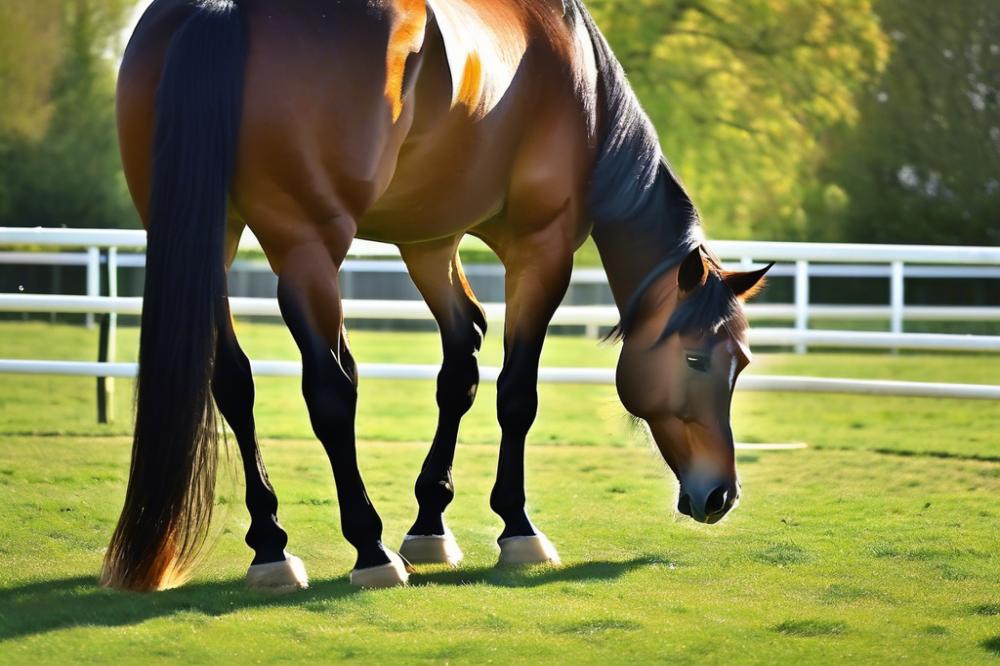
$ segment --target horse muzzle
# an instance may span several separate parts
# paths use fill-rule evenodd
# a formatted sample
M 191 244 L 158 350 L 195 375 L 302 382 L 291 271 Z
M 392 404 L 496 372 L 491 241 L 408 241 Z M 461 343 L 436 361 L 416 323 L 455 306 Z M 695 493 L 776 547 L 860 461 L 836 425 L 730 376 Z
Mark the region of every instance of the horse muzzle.
M 698 522 L 708 524 L 714 524 L 718 522 L 733 509 L 739 503 L 739 483 L 720 480 L 703 482 L 682 483 L 677 508 L 678 512 L 688 516 Z

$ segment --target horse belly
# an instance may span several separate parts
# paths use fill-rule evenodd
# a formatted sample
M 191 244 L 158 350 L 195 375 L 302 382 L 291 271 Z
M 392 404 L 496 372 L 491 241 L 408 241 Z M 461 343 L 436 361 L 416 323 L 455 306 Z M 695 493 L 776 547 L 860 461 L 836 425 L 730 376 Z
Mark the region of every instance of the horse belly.
M 385 193 L 359 222 L 358 235 L 363 238 L 398 243 L 426 241 L 462 233 L 497 215 L 503 206 L 507 191 L 507 184 L 512 156 L 489 154 L 488 145 L 492 141 L 459 141 L 454 137 L 447 137 L 435 145 L 401 152 L 394 176 Z

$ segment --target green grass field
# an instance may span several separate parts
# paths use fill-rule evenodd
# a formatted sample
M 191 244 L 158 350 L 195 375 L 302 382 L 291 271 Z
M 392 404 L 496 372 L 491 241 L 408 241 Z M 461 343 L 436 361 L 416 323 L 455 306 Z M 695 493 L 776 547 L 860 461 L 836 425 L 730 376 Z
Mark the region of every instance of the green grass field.
M 364 662 L 485 662 L 608 663 L 680 660 L 701 663 L 849 662 L 995 663 L 1000 656 L 1000 508 L 1000 406 L 986 402 L 778 394 L 739 394 L 734 410 L 735 430 L 740 441 L 806 441 L 811 449 L 795 452 L 745 452 L 739 456 L 745 500 L 729 519 L 714 527 L 700 526 L 673 514 L 676 483 L 639 434 L 630 432 L 611 387 L 541 387 L 541 413 L 528 445 L 528 488 L 532 517 L 562 551 L 563 567 L 516 570 L 494 569 L 500 523 L 487 507 L 497 453 L 493 386 L 485 386 L 464 427 L 454 474 L 459 495 L 448 516 L 467 558 L 458 571 L 423 567 L 407 589 L 359 593 L 346 584 L 353 553 L 339 534 L 336 501 L 325 456 L 310 435 L 296 380 L 260 379 L 257 415 L 292 552 L 304 558 L 314 583 L 309 591 L 279 599 L 247 592 L 241 581 L 250 553 L 241 540 L 248 523 L 238 486 L 222 487 L 218 540 L 192 584 L 148 597 L 105 591 L 94 583 L 102 552 L 120 507 L 127 472 L 130 384 L 119 381 L 115 425 L 94 424 L 94 380 L 0 376 L 0 637 L 0 663 L 193 661 L 262 662 L 354 658 Z M 364 381 L 359 422 L 362 467 L 391 545 L 396 547 L 415 512 L 412 485 L 435 422 L 431 382 Z M 759 355 L 753 373 L 996 383 L 1000 363 L 995 356 L 847 354 Z M 0 324 L 0 357 L 92 359 L 96 350 L 96 333 L 68 326 Z M 435 363 L 439 357 L 435 335 L 358 332 L 351 339 L 362 362 Z M 548 365 L 604 366 L 613 364 L 617 350 L 580 339 L 551 338 L 543 362 Z M 296 358 L 289 338 L 278 325 L 244 325 L 240 337 L 254 358 Z M 120 332 L 119 359 L 134 358 L 135 330 Z M 491 334 L 482 363 L 499 364 L 499 341 Z

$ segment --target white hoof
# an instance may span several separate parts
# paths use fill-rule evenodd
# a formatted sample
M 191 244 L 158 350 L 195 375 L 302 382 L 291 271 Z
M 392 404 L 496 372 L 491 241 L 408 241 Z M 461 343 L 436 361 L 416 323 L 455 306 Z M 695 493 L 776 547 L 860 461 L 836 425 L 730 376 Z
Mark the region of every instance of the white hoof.
M 561 563 L 557 550 L 544 534 L 539 533 L 533 536 L 522 536 L 510 537 L 499 540 L 500 552 L 499 565 L 552 564 L 557 565 Z
M 411 572 L 404 560 L 394 552 L 387 549 L 386 553 L 390 559 L 389 563 L 383 565 L 362 569 L 354 569 L 350 575 L 350 583 L 355 586 L 368 589 L 380 589 L 406 585 Z
M 292 592 L 308 588 L 308 577 L 302 559 L 287 553 L 285 561 L 250 566 L 247 573 L 246 582 L 249 588 L 256 590 L 280 594 Z
M 453 568 L 458 566 L 464 555 L 451 531 L 446 528 L 444 535 L 406 535 L 399 551 L 400 555 L 410 562 L 416 564 L 445 564 Z

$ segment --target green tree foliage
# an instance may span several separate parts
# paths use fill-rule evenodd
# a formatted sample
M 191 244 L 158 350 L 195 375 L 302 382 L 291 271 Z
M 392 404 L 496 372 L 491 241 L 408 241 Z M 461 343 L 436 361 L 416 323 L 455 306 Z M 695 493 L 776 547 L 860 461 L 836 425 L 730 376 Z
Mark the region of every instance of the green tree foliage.
M 0 127 L 0 224 L 13 226 L 54 225 L 98 227 L 127 225 L 133 218 L 128 206 L 117 149 L 114 114 L 114 63 L 120 31 L 134 3 L 128 0 L 62 0 L 40 3 L 37 10 L 12 11 L 9 15 L 24 21 L 24 33 L 15 39 L 0 42 L 0 63 L 11 62 L 11 78 L 26 82 L 15 96 L 0 98 L 0 118 L 10 111 L 27 119 Z M 18 60 L 20 53 L 33 53 L 34 46 L 23 46 L 20 42 L 51 34 L 49 42 L 38 44 L 49 56 L 58 55 L 50 73 Z M 45 14 L 40 7 L 52 4 L 56 9 Z M 0 0 L 5 3 L 30 6 L 17 0 Z M 4 34 L 11 33 L 4 22 Z
M 987 243 L 1000 242 L 1000 40 L 1000 7 L 995 0 L 938 3 L 903 0 L 588 0 L 589 6 L 608 36 L 662 137 L 663 147 L 694 194 L 714 237 Z M 0 0 L 0 225 L 128 226 L 135 223 L 122 180 L 114 130 L 113 79 L 120 31 L 136 0 Z
M 879 0 L 876 6 L 894 46 L 891 61 L 883 77 L 868 88 L 861 105 L 861 120 L 852 131 L 837 133 L 829 140 L 830 163 L 823 193 L 843 191 L 841 213 L 824 207 L 826 197 L 818 195 L 812 205 L 827 216 L 846 241 L 1000 244 L 1000 4 L 994 0 L 966 0 L 950 3 Z
M 51 112 L 50 91 L 52 77 L 60 59 L 59 20 L 59 0 L 35 0 L 28 2 L 17 0 L 0 0 L 0 111 L 0 137 L 14 135 L 37 138 L 43 133 Z
M 808 227 L 802 203 L 823 152 L 817 138 L 831 127 L 857 120 L 856 93 L 884 67 L 888 45 L 869 0 L 590 0 L 591 9 L 615 49 L 648 113 L 658 128 L 664 149 L 695 197 L 714 236 L 792 239 L 806 235 Z

